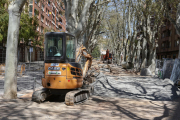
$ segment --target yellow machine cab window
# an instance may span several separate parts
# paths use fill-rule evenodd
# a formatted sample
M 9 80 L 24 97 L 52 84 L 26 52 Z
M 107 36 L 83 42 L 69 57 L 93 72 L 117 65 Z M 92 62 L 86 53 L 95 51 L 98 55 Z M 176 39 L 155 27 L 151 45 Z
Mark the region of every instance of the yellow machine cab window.
M 75 38 L 71 36 L 66 36 L 66 57 L 70 59 L 75 59 L 75 44 L 74 41 L 75 43 Z
M 46 49 L 47 47 L 46 52 L 47 57 L 57 57 L 55 56 L 59 57 L 62 56 L 63 52 L 62 51 L 62 37 L 58 36 L 59 37 L 53 36 L 48 36 L 50 37 L 46 37 L 46 42 L 47 40 Z

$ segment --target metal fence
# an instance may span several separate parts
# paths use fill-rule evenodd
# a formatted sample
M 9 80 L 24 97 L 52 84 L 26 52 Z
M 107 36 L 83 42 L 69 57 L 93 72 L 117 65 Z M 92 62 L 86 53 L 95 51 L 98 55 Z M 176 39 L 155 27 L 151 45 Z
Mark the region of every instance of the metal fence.
M 156 59 L 156 68 L 161 69 L 162 69 L 163 65 L 163 60 Z
M 38 61 L 26 62 L 18 62 L 17 69 L 17 91 L 30 90 L 31 90 L 35 89 L 35 85 L 37 87 L 41 87 L 41 79 L 44 75 L 43 76 L 44 66 L 44 61 L 41 61 L 45 59 L 40 57 L 39 57 Z M 0 95 L 3 94 L 4 88 L 5 72 L 5 60 L 4 63 L 0 63 Z M 35 53 L 38 55 L 43 57 L 41 52 L 37 52 L 39 53 Z
M 1 47 L 0 50 L 0 64 L 3 63 L 5 63 L 6 53 L 6 49 Z
M 172 71 L 174 63 L 174 59 L 169 58 L 165 58 L 161 60 L 156 59 L 156 71 L 155 72 L 157 76 L 161 79 L 170 78 Z

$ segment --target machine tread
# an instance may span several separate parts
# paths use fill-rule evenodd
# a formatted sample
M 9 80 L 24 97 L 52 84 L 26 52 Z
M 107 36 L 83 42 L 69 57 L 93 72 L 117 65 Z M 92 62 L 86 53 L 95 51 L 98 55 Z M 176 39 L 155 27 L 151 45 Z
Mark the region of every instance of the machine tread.
M 68 92 L 65 97 L 65 104 L 69 106 L 73 106 L 73 105 L 85 102 L 87 99 L 88 101 L 88 99 L 92 92 L 92 88 L 90 86 L 90 89 L 82 89 Z
M 40 103 L 44 101 L 41 100 L 41 95 L 42 93 L 46 93 L 46 98 L 48 95 L 48 89 L 44 88 L 43 89 L 35 91 L 34 93 L 33 91 L 32 97 L 32 101 Z

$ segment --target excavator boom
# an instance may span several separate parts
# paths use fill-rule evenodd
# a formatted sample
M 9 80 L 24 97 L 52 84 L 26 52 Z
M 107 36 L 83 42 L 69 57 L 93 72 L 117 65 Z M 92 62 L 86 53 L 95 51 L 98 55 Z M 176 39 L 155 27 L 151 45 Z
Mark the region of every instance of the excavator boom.
M 81 45 L 78 50 L 76 56 L 76 62 L 79 62 L 80 61 L 82 56 L 83 56 L 87 59 L 83 70 L 83 78 L 85 78 L 87 73 L 87 72 L 91 66 L 92 64 L 92 56 L 87 52 L 86 47 L 85 47 L 82 45 Z

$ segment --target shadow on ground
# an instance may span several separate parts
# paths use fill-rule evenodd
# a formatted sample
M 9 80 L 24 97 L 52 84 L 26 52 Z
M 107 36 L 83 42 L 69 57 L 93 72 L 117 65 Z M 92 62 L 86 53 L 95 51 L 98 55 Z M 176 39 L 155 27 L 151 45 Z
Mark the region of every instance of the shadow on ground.
M 174 111 L 175 106 L 176 108 L 176 103 L 170 102 L 157 101 L 137 100 L 128 99 L 120 98 L 104 98 L 96 96 L 92 96 L 89 100 L 82 104 L 77 105 L 73 106 L 66 106 L 63 101 L 63 100 L 58 98 L 58 96 L 53 96 L 55 97 L 51 98 L 43 103 L 39 104 L 34 102 L 28 101 L 18 101 L 20 100 L 14 101 L 6 101 L 0 100 L 0 112 L 1 114 L 0 119 L 4 120 L 11 119 L 16 119 L 20 120 L 29 119 L 54 119 L 67 120 L 65 119 L 78 120 L 86 119 L 95 120 L 109 120 L 107 119 L 114 120 L 118 120 L 122 119 L 129 120 L 161 120 L 165 118 L 169 120 L 178 120 L 177 117 L 179 111 L 175 112 Z M 180 107 L 179 105 L 178 108 Z
M 103 76 L 98 78 L 97 79 L 95 84 L 94 82 L 95 95 L 107 97 L 118 97 L 123 98 L 140 99 L 144 99 L 156 101 L 169 101 L 174 100 L 180 98 L 179 92 L 180 94 L 180 92 L 177 87 L 170 83 L 169 80 L 158 80 L 158 79 L 143 77 L 145 78 L 139 77 L 131 77 L 127 78 L 119 77 L 118 80 L 112 77 L 113 76 L 109 76 L 105 77 Z

